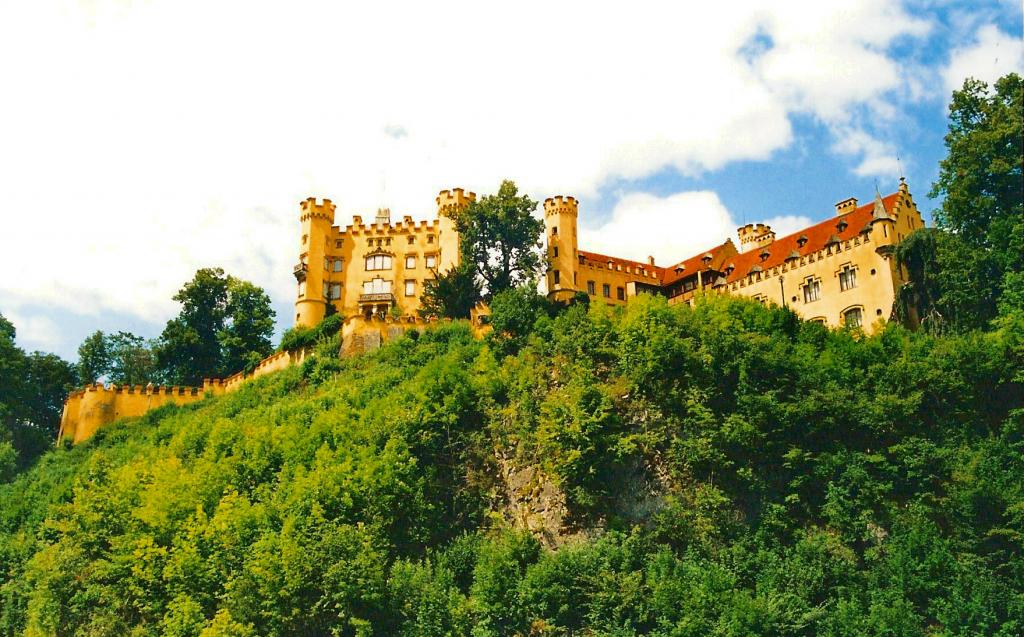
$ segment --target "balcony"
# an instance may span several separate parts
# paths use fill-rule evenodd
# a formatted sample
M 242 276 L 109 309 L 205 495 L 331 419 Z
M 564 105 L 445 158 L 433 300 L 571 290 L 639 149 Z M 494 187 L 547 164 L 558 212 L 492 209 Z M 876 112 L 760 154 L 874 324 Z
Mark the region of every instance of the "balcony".
M 389 292 L 387 293 L 380 293 L 360 294 L 358 301 L 360 303 L 395 303 L 395 296 Z
M 305 280 L 308 269 L 308 264 L 304 263 L 298 263 L 293 268 L 293 273 L 297 281 Z

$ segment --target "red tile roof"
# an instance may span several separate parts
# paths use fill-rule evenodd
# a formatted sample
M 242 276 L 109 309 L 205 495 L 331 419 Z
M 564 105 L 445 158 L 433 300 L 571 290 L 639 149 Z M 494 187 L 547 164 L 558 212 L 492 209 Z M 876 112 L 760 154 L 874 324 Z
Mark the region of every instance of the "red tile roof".
M 664 268 L 657 266 L 653 266 L 646 263 L 619 258 L 581 250 L 578 250 L 578 254 L 584 261 L 588 261 L 595 265 L 606 267 L 609 261 L 616 265 L 622 266 L 624 272 L 627 267 L 634 268 L 634 273 L 639 268 L 648 272 L 656 275 L 659 281 L 662 280 Z M 649 276 L 644 278 L 650 278 Z
M 748 275 L 754 266 L 760 266 L 763 271 L 781 265 L 792 253 L 802 256 L 822 250 L 833 236 L 840 241 L 850 240 L 858 235 L 871 221 L 875 203 L 873 202 L 859 206 L 852 212 L 839 216 L 835 216 L 784 237 L 776 239 L 764 248 L 754 248 L 724 261 L 723 270 L 731 264 L 735 267 L 727 277 L 729 283 L 739 280 Z M 883 205 L 887 213 L 891 215 L 894 204 L 900 193 L 894 193 L 882 198 Z M 798 241 L 802 235 L 808 239 L 801 248 Z M 768 256 L 763 261 L 760 255 L 767 248 Z M 838 226 L 841 220 L 847 223 L 841 231 Z
M 701 270 L 710 269 L 721 271 L 725 260 L 736 257 L 737 251 L 730 238 L 723 243 L 671 266 L 664 268 L 664 275 L 661 281 L 661 285 L 666 286 L 674 283 Z M 704 264 L 704 256 L 711 254 L 711 259 L 708 264 Z

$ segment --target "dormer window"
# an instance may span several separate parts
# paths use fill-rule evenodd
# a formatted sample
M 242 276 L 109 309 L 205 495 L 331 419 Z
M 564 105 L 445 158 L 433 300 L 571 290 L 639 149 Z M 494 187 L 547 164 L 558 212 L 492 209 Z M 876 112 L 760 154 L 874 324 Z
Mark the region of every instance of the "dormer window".
M 802 248 L 808 241 L 808 237 L 804 234 L 802 234 L 798 237 L 797 242 L 798 246 Z
M 770 255 L 770 251 L 766 249 L 763 249 L 759 254 L 759 256 L 762 262 L 766 261 L 769 257 Z
M 845 219 L 840 219 L 836 226 L 839 232 L 843 232 L 848 226 L 847 221 L 846 223 Z

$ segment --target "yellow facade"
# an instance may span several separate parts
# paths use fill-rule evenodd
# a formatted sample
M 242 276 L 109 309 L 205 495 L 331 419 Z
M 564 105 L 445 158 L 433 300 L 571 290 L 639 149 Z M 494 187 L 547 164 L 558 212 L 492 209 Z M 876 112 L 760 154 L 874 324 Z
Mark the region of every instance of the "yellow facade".
M 906 281 L 893 256 L 895 245 L 925 224 L 903 179 L 897 192 L 862 206 L 852 197 L 836 204 L 836 216 L 780 238 L 765 224 L 749 224 L 738 229 L 739 251 L 731 239 L 705 252 L 669 266 L 656 266 L 652 257 L 645 263 L 582 251 L 576 244 L 577 202 L 570 197 L 559 197 L 545 201 L 546 235 L 550 267 L 547 276 L 548 295 L 559 300 L 569 298 L 579 291 L 588 293 L 592 300 L 621 305 L 638 292 L 667 296 L 670 303 L 691 302 L 693 295 L 705 290 L 749 296 L 763 302 L 788 306 L 804 318 L 835 327 L 846 325 L 860 326 L 870 332 L 878 322 L 889 319 L 898 287 Z
M 421 307 L 420 300 L 425 284 L 459 263 L 459 240 L 453 217 L 454 213 L 476 199 L 474 193 L 455 188 L 441 192 L 435 200 L 437 215 L 435 220 L 414 222 L 411 216 L 404 216 L 401 221 L 392 222 L 389 209 L 378 210 L 373 223 L 365 224 L 361 216 L 353 216 L 352 223 L 343 228 L 333 225 L 335 205 L 327 198 L 321 204 L 311 197 L 300 204 L 301 237 L 299 262 L 294 269 L 297 285 L 295 325 L 312 328 L 325 316 L 328 304 L 344 316 L 414 316 Z

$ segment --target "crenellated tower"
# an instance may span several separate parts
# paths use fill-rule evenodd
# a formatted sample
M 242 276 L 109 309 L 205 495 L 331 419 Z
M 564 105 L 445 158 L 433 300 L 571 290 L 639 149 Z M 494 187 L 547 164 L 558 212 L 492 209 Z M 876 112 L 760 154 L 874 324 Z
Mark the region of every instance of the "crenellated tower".
M 297 281 L 296 326 L 313 327 L 325 316 L 326 308 L 323 287 L 325 272 L 325 259 L 336 207 L 328 198 L 319 203 L 312 196 L 300 203 L 300 220 L 301 224 L 300 255 L 299 263 L 295 265 L 293 272 Z
M 569 301 L 577 291 L 577 276 L 579 261 L 577 239 L 577 226 L 578 204 L 574 197 L 558 195 L 544 200 L 545 230 L 549 268 L 546 277 L 549 298 L 559 301 Z
M 439 274 L 445 273 L 460 262 L 461 258 L 459 235 L 455 223 L 455 217 L 458 211 L 465 209 L 468 205 L 476 200 L 476 195 L 472 192 L 465 192 L 463 188 L 454 188 L 450 190 L 442 190 L 436 198 L 438 221 L 438 249 L 437 270 Z

